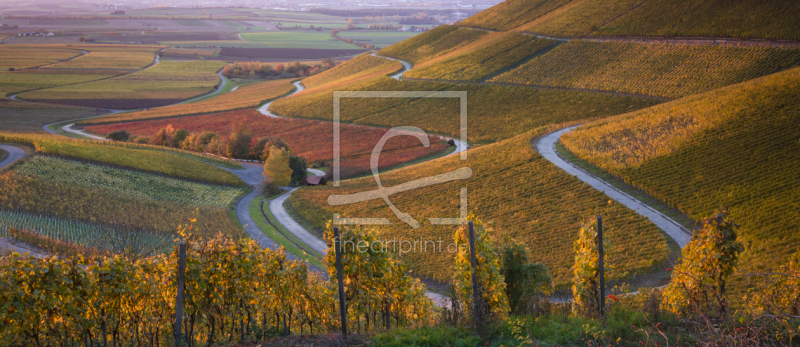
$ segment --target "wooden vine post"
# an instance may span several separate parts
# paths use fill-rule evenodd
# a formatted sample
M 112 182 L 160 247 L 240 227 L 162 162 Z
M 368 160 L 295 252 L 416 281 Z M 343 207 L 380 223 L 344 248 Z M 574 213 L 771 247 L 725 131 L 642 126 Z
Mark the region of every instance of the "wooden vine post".
M 175 321 L 174 325 L 175 339 L 175 347 L 181 347 L 183 308 L 184 280 L 185 267 L 186 245 L 183 241 L 179 246 L 178 272 L 177 277 L 177 288 L 175 308 Z
M 598 214 L 597 219 L 597 227 L 598 249 L 598 262 L 599 284 L 599 312 L 600 316 L 604 316 L 605 300 L 605 294 L 604 271 L 604 259 L 603 236 L 603 231 L 602 216 Z
M 473 309 L 476 331 L 480 330 L 481 317 L 480 304 L 480 289 L 478 285 L 477 270 L 477 264 L 474 231 L 473 221 L 468 221 L 469 239 L 472 282 L 473 296 Z
M 339 308 L 341 323 L 342 338 L 347 337 L 347 318 L 344 287 L 343 282 L 342 254 L 340 241 L 339 228 L 338 226 L 334 226 L 334 246 L 336 261 L 336 265 L 339 300 Z

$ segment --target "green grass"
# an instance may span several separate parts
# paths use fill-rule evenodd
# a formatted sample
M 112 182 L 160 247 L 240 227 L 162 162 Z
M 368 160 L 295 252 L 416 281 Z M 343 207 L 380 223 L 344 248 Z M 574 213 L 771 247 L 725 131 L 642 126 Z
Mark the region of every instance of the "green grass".
M 272 32 L 254 33 L 242 33 L 241 36 L 244 40 L 261 43 L 271 48 L 303 48 L 326 49 L 361 49 L 360 47 L 332 38 L 329 31 L 325 32 L 287 31 L 270 31 Z
M 267 237 L 285 248 L 288 252 L 309 263 L 321 269 L 326 268 L 319 259 L 297 246 L 297 244 L 303 244 L 295 238 L 278 223 L 277 225 L 280 231 L 271 225 L 264 217 L 264 213 L 276 224 L 276 220 L 269 210 L 268 206 L 269 202 L 265 201 L 265 207 L 262 211 L 261 205 L 263 200 L 258 197 L 250 203 L 249 210 L 251 216 L 257 225 Z
M 10 155 L 4 149 L 0 148 L 0 162 Z

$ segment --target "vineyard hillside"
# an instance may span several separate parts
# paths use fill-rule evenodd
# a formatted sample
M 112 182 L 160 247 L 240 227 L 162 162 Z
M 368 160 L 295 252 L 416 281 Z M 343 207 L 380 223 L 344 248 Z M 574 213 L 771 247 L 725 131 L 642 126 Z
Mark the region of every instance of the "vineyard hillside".
M 458 26 L 504 31 L 513 30 L 560 37 L 607 36 L 716 37 L 745 39 L 800 40 L 800 25 L 796 19 L 800 14 L 800 6 L 797 2 L 777 0 L 758 1 L 734 0 L 694 0 L 677 2 L 668 0 L 612 0 L 508 0 L 457 23 Z
M 562 44 L 546 54 L 533 59 L 514 70 L 506 72 L 492 79 L 493 82 L 609 91 L 672 98 L 677 98 L 717 88 L 773 73 L 800 63 L 800 49 L 769 48 L 763 47 L 735 47 L 700 45 L 652 44 L 601 42 L 592 42 L 576 40 Z
M 485 30 L 445 25 L 442 25 L 426 32 L 395 44 L 385 48 L 379 51 L 379 54 L 409 61 L 413 64 L 418 64 L 445 54 L 460 47 L 468 44 L 479 39 L 484 36 L 491 33 Z
M 478 143 L 488 143 L 512 137 L 544 125 L 619 114 L 657 104 L 657 100 L 585 92 L 539 89 L 497 85 L 466 84 L 460 85 L 440 82 L 400 81 L 385 77 L 381 77 L 341 86 L 336 90 L 393 91 L 434 91 L 438 90 L 455 91 L 466 91 L 468 96 L 467 113 L 469 121 L 468 140 Z M 344 122 L 386 127 L 390 126 L 413 125 L 429 132 L 459 137 L 459 119 L 460 111 L 458 99 L 402 98 L 380 98 L 358 99 L 346 98 L 341 101 L 341 117 Z M 289 117 L 330 120 L 333 103 L 330 90 L 322 90 L 278 100 L 272 104 L 271 111 Z
M 458 155 L 427 162 L 381 174 L 382 183 L 388 187 L 420 178 L 449 172 L 464 166 L 470 167 L 473 173 L 470 179 L 429 186 L 391 195 L 391 201 L 401 211 L 408 213 L 422 224 L 416 231 L 397 219 L 381 199 L 335 207 L 328 205 L 329 196 L 374 190 L 376 186 L 372 177 L 343 181 L 340 187 L 329 186 L 304 188 L 291 195 L 291 204 L 302 216 L 321 228 L 334 212 L 346 217 L 384 217 L 396 224 L 381 228 L 380 237 L 385 240 L 443 240 L 445 246 L 452 241 L 453 226 L 432 226 L 426 218 L 450 218 L 458 216 L 460 187 L 467 187 L 469 200 L 468 210 L 477 212 L 482 220 L 493 222 L 495 233 L 491 236 L 497 243 L 509 237 L 523 242 L 531 249 L 531 260 L 546 264 L 559 285 L 568 284 L 573 258 L 572 245 L 584 220 L 600 213 L 606 218 L 610 237 L 615 246 L 617 266 L 632 273 L 642 273 L 663 265 L 669 254 L 668 243 L 658 228 L 646 219 L 564 172 L 543 158 L 529 146 L 531 138 L 555 128 L 547 127 L 470 151 L 467 162 L 459 162 Z M 415 274 L 444 281 L 450 279 L 454 253 L 444 250 L 423 252 L 418 246 L 416 251 L 395 254 L 413 269 Z
M 307 89 L 314 89 L 324 86 L 336 84 L 344 81 L 349 82 L 367 77 L 368 78 L 374 76 L 384 75 L 384 76 L 402 69 L 402 63 L 380 57 L 376 57 L 369 54 L 363 54 L 353 59 L 347 61 L 333 69 L 325 71 L 317 75 L 304 79 L 302 83 Z
M 635 112 L 591 123 L 563 137 L 562 141 L 567 149 L 593 164 L 616 175 L 698 220 L 708 216 L 720 208 L 726 208 L 734 220 L 741 225 L 740 235 L 747 245 L 740 272 L 767 272 L 788 261 L 800 246 L 800 236 L 795 232 L 800 226 L 800 217 L 797 213 L 800 184 L 797 173 L 800 168 L 800 110 L 797 97 L 800 93 L 800 67 L 790 70 Z
M 414 78 L 456 80 L 479 81 L 491 74 L 517 63 L 539 52 L 545 51 L 558 43 L 558 41 L 545 39 L 538 39 L 534 36 L 526 35 L 514 32 L 507 32 L 486 43 L 479 45 L 468 50 L 464 50 L 457 55 L 422 67 L 415 68 L 404 75 L 405 77 Z

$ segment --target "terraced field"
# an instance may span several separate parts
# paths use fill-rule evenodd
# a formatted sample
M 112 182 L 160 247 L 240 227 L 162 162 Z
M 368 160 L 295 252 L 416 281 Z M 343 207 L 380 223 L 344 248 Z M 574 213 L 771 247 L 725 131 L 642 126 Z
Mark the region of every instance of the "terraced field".
M 467 91 L 468 97 L 469 140 L 478 143 L 487 143 L 509 138 L 545 125 L 595 117 L 602 117 L 627 112 L 657 104 L 656 100 L 608 95 L 595 93 L 475 84 L 454 85 L 449 83 L 410 81 L 397 81 L 390 78 L 381 77 L 336 87 L 339 90 L 389 91 L 393 90 L 408 91 L 418 90 L 433 91 L 438 90 Z M 342 99 L 340 108 L 342 121 L 368 125 L 387 126 L 414 125 L 430 132 L 455 136 L 460 135 L 459 124 L 460 107 L 457 99 L 446 99 L 370 98 L 366 99 Z M 333 100 L 329 90 L 321 90 L 278 100 L 271 105 L 270 111 L 289 117 L 330 120 Z
M 545 55 L 535 58 L 519 67 L 493 78 L 493 82 L 611 91 L 671 98 L 677 98 L 706 91 L 773 73 L 800 63 L 800 49 L 790 49 L 755 47 L 733 47 L 697 45 L 649 44 L 572 41 L 560 45 Z
M 443 60 L 414 69 L 404 74 L 405 77 L 414 78 L 475 81 L 479 81 L 492 74 L 519 62 L 539 52 L 557 44 L 556 40 L 539 39 L 535 37 L 514 32 L 509 32 L 487 44 L 481 45 L 452 58 Z
M 86 125 L 110 123 L 174 117 L 185 115 L 209 113 L 246 108 L 254 108 L 269 100 L 275 99 L 292 91 L 294 87 L 289 79 L 253 83 L 240 87 L 233 91 L 217 96 L 188 104 L 181 104 L 155 108 L 144 111 L 122 113 L 93 118 L 77 122 L 78 125 Z
M 201 160 L 213 163 L 217 165 L 230 166 L 230 161 L 196 155 L 190 152 L 177 150 L 167 150 L 160 147 L 132 144 L 104 143 L 96 141 L 76 140 L 39 135 L 29 135 L 21 136 L 16 134 L 0 133 L 0 142 L 27 144 L 35 147 L 37 152 L 115 165 L 121 167 L 163 174 L 184 179 L 233 185 L 245 185 L 236 175 L 221 168 L 202 162 Z
M 398 58 L 408 61 L 414 64 L 418 64 L 431 59 L 442 55 L 461 46 L 476 40 L 490 33 L 489 31 L 454 26 L 442 25 L 426 32 L 383 49 L 378 52 L 382 55 Z
M 64 86 L 43 90 L 21 93 L 19 97 L 28 100 L 42 101 L 72 105 L 124 109 L 159 106 L 173 103 L 210 92 L 220 80 L 216 72 L 224 66 L 225 62 L 215 61 L 188 61 L 186 62 L 162 62 L 150 68 L 126 75 L 94 82 Z
M 565 147 L 582 158 L 618 176 L 698 220 L 712 214 L 717 208 L 727 208 L 732 218 L 741 225 L 739 234 L 746 244 L 745 257 L 739 263 L 741 272 L 767 272 L 787 262 L 800 245 L 800 236 L 794 231 L 800 229 L 800 217 L 796 212 L 800 194 L 797 171 L 800 167 L 800 115 L 797 96 L 800 91 L 800 67 L 790 70 L 635 112 L 591 123 L 562 138 Z
M 376 188 L 373 177 L 343 181 L 340 187 L 325 186 L 301 189 L 292 194 L 290 200 L 293 207 L 304 217 L 320 227 L 335 213 L 341 213 L 343 217 L 386 217 L 396 225 L 381 227 L 380 239 L 395 241 L 443 241 L 446 248 L 453 238 L 454 226 L 431 226 L 426 218 L 457 217 L 459 209 L 459 188 L 468 188 L 468 209 L 484 220 L 494 222 L 495 233 L 491 236 L 497 243 L 509 237 L 524 242 L 530 248 L 532 261 L 545 263 L 559 286 L 569 283 L 570 270 L 574 259 L 572 245 L 578 233 L 580 223 L 597 214 L 603 214 L 616 255 L 615 264 L 632 273 L 640 273 L 663 265 L 669 253 L 666 240 L 655 226 L 647 220 L 554 166 L 530 148 L 530 139 L 546 130 L 542 129 L 536 132 L 526 133 L 501 142 L 470 150 L 467 162 L 460 162 L 456 155 L 381 174 L 383 185 L 389 187 L 416 179 L 452 171 L 466 165 L 472 169 L 472 177 L 465 180 L 439 184 L 391 195 L 391 200 L 402 212 L 409 213 L 423 225 L 414 231 L 398 220 L 381 199 L 354 204 L 333 207 L 327 204 L 329 196 L 368 191 Z M 418 246 L 416 251 L 397 255 L 418 275 L 445 281 L 450 280 L 454 254 L 446 250 L 422 252 Z
M 226 207 L 238 196 L 243 193 L 243 189 L 189 182 L 165 177 L 96 165 L 53 157 L 37 156 L 28 160 L 13 171 L 24 176 L 75 185 L 80 185 L 99 188 L 105 191 L 142 200 L 150 199 L 194 206 Z

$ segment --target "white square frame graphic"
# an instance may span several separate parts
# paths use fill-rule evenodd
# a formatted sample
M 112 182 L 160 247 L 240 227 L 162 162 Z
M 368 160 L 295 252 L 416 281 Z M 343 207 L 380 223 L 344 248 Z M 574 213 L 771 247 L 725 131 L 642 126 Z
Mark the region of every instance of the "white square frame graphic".
M 340 107 L 342 98 L 459 98 L 460 104 L 459 118 L 460 122 L 459 139 L 463 144 L 467 144 L 467 91 L 333 91 L 333 185 L 336 187 L 340 186 L 341 177 L 340 173 L 341 123 L 341 116 Z M 467 196 L 467 188 L 463 186 L 460 190 L 460 218 L 427 218 L 434 224 L 460 224 L 466 216 L 467 208 L 466 204 Z M 339 218 L 339 214 L 334 214 L 334 224 L 392 224 L 384 218 Z M 467 150 L 462 150 L 459 154 L 459 161 L 467 161 Z

